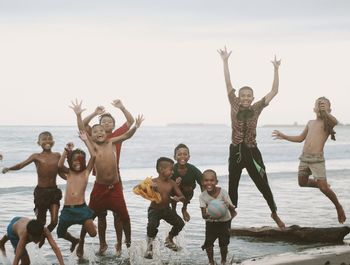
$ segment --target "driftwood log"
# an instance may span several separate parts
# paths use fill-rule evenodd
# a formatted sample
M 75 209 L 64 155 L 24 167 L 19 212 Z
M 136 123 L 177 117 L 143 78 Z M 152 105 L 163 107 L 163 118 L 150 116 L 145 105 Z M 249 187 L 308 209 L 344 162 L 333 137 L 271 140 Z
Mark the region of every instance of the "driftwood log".
M 254 227 L 246 228 L 234 228 L 230 230 L 230 236 L 245 236 L 259 238 L 266 240 L 273 241 L 277 240 L 288 241 L 299 243 L 342 243 L 344 238 L 350 231 L 350 227 L 346 226 L 340 227 L 329 227 L 325 228 L 307 227 L 301 227 L 296 225 L 292 225 L 284 230 L 274 227 L 262 227 L 258 228 Z

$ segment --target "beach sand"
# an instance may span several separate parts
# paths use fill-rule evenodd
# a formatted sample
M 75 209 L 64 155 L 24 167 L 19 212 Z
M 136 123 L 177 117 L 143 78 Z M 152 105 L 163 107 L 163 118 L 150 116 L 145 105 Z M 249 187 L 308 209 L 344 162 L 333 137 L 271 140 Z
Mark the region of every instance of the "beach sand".
M 297 253 L 286 253 L 278 255 L 271 256 L 267 256 L 260 258 L 255 258 L 238 263 L 233 263 L 231 264 L 252 265 L 315 265 L 350 265 L 350 245 L 346 244 L 348 245 L 323 247 L 312 249 Z

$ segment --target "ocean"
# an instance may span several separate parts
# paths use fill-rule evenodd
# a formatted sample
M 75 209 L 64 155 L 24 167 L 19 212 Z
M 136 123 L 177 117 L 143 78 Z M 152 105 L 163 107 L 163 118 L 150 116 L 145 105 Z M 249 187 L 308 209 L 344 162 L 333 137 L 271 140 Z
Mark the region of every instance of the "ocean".
M 108 250 L 104 256 L 95 255 L 98 248 L 98 238 L 86 238 L 85 259 L 79 262 L 75 255 L 69 252 L 69 244 L 65 240 L 57 239 L 56 230 L 52 233 L 62 251 L 66 264 L 207 264 L 206 252 L 200 249 L 204 241 L 204 232 L 205 224 L 201 216 L 198 199 L 200 189 L 196 188 L 194 196 L 188 208 L 191 218 L 176 240 L 183 248 L 180 252 L 173 252 L 163 246 L 165 238 L 170 228 L 165 222 L 161 223 L 156 240 L 155 255 L 153 261 L 146 261 L 142 258 L 145 247 L 148 201 L 132 193 L 132 188 L 147 176 L 157 176 L 155 168 L 156 160 L 161 156 L 173 157 L 173 150 L 178 143 L 185 143 L 190 149 L 190 162 L 203 171 L 209 168 L 214 169 L 219 177 L 219 185 L 227 190 L 228 182 L 228 154 L 231 131 L 230 127 L 225 125 L 204 125 L 179 124 L 166 126 L 145 126 L 140 128 L 133 137 L 123 143 L 120 164 L 120 169 L 124 187 L 124 192 L 132 224 L 132 245 L 129 251 L 123 245 L 123 253 L 121 258 L 114 257 L 115 236 L 111 212 L 107 217 L 108 226 L 107 231 Z M 298 158 L 302 149 L 302 143 L 293 143 L 272 139 L 271 134 L 274 129 L 278 129 L 287 134 L 300 134 L 304 127 L 297 126 L 273 127 L 257 128 L 257 142 L 265 163 L 269 181 L 278 209 L 278 214 L 287 226 L 294 225 L 313 227 L 339 227 L 335 207 L 318 189 L 308 188 L 300 188 L 297 183 Z M 0 126 L 0 151 L 4 157 L 0 167 L 11 166 L 26 159 L 32 153 L 41 152 L 41 148 L 37 145 L 37 137 L 40 132 L 48 130 L 53 134 L 55 142 L 53 151 L 61 152 L 67 142 L 73 141 L 76 147 L 85 148 L 78 136 L 76 127 L 14 126 Z M 33 208 L 33 191 L 37 181 L 35 166 L 31 164 L 21 170 L 0 174 L 0 235 L 4 235 L 8 222 L 15 216 L 34 217 Z M 350 126 L 337 126 L 336 131 L 337 141 L 327 140 L 325 153 L 328 181 L 338 197 L 346 212 L 350 217 Z M 232 223 L 232 227 L 248 227 L 275 226 L 267 204 L 244 170 L 240 183 L 237 214 Z M 228 257 L 232 264 L 238 263 L 249 259 L 289 252 L 296 253 L 311 248 L 321 246 L 320 244 L 297 244 L 278 241 L 271 242 L 241 237 L 231 237 Z M 28 249 L 31 256 L 32 264 L 58 264 L 49 244 L 45 244 L 41 250 L 35 244 L 29 244 Z M 14 255 L 9 241 L 6 245 L 7 257 L 0 257 L 0 263 L 9 264 Z M 94 178 L 91 175 L 85 199 L 88 201 Z M 81 227 L 77 225 L 70 228 L 72 234 L 78 236 Z M 220 261 L 219 249 L 217 241 L 214 248 L 216 260 Z M 58 184 L 64 192 L 66 182 L 58 177 Z M 345 242 L 349 243 L 350 237 L 346 236 Z M 344 225 L 349 225 L 348 219 Z

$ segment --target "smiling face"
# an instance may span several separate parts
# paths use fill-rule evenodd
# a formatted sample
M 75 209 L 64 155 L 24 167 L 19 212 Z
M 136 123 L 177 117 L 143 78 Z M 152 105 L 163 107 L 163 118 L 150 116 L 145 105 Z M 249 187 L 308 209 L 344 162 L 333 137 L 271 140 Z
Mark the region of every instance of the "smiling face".
M 38 141 L 38 145 L 40 145 L 44 151 L 50 151 L 52 147 L 54 144 L 53 138 L 51 134 L 52 133 L 44 132 L 39 135 Z
M 84 152 L 79 150 L 74 150 L 71 158 L 70 165 L 71 170 L 78 172 L 83 171 L 86 167 L 85 154 Z
M 113 118 L 113 117 L 108 114 L 104 114 L 106 115 L 101 116 L 100 120 L 100 124 L 104 129 L 106 133 L 111 133 L 113 130 L 115 126 L 115 122 Z
M 184 147 L 179 147 L 181 148 L 176 149 L 175 153 L 174 158 L 180 166 L 181 165 L 185 165 L 188 161 L 190 158 L 190 156 L 188 148 Z
M 253 92 L 253 90 L 249 87 L 242 87 L 239 91 L 239 98 L 240 106 L 244 108 L 248 108 L 252 103 L 254 99 Z
M 102 125 L 97 124 L 92 127 L 91 136 L 92 140 L 96 143 L 100 144 L 105 142 L 107 136 L 105 131 Z
M 214 171 L 210 170 L 207 170 L 203 172 L 202 179 L 202 184 L 205 190 L 207 190 L 209 193 L 214 191 L 216 186 L 218 182 L 217 177 Z

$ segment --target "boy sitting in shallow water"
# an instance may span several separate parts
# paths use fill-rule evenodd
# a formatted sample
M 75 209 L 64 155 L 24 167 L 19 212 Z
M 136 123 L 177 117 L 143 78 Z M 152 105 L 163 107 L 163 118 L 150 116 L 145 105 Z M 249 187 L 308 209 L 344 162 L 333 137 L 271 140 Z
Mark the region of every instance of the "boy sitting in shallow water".
M 333 127 L 339 122 L 331 113 L 330 100 L 324 97 L 320 97 L 315 101 L 314 111 L 316 114 L 316 120 L 310 120 L 301 134 L 297 136 L 288 136 L 277 130 L 273 131 L 272 136 L 276 139 L 282 139 L 294 142 L 300 142 L 304 141 L 303 152 L 299 159 L 300 159 L 298 178 L 299 185 L 302 187 L 315 187 L 320 189 L 320 191 L 328 197 L 336 207 L 339 223 L 345 223 L 346 217 L 342 206 L 339 202 L 336 195 L 330 187 L 330 186 L 327 182 L 324 156 L 323 151 L 325 144 L 330 134 L 333 140 L 335 140 Z M 308 179 L 311 174 L 313 175 L 314 179 Z
M 91 157 L 87 165 L 86 164 L 86 157 L 85 152 L 79 149 L 72 150 L 73 148 L 73 143 L 68 143 L 58 163 L 59 168 L 64 174 L 67 181 L 64 206 L 61 212 L 57 229 L 57 234 L 59 238 L 63 238 L 71 242 L 71 246 L 70 250 L 72 253 L 79 242 L 79 239 L 71 235 L 67 230 L 71 226 L 75 224 L 82 224 L 90 236 L 95 237 L 97 233 L 96 228 L 93 222 L 93 211 L 85 204 L 85 192 L 88 181 L 88 179 L 93 167 L 95 159 L 91 144 L 89 143 L 85 132 L 80 132 L 80 138 L 88 145 Z M 64 162 L 67 157 L 69 168 L 64 166 Z
M 7 228 L 7 234 L 0 241 L 0 249 L 6 256 L 5 247 L 5 242 L 9 239 L 15 251 L 15 256 L 12 264 L 17 265 L 21 260 L 21 264 L 30 265 L 30 259 L 26 247 L 27 243 L 33 242 L 36 244 L 40 242 L 42 238 L 47 238 L 48 241 L 58 260 L 60 265 L 64 265 L 64 263 L 61 252 L 53 238 L 48 228 L 44 227 L 42 223 L 37 220 L 31 220 L 25 217 L 16 217 L 12 219 Z

